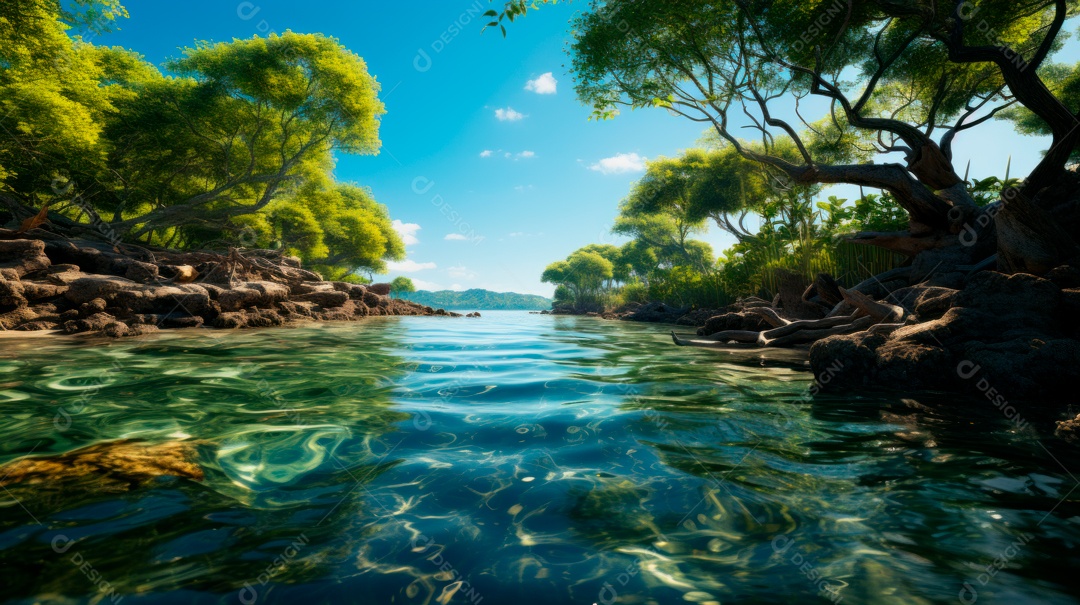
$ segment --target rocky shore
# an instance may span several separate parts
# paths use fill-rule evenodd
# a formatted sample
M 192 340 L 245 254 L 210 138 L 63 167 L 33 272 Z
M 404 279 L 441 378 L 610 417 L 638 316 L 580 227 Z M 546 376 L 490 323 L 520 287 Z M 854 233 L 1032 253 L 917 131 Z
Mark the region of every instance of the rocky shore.
M 690 310 L 654 303 L 589 315 L 610 319 L 697 326 L 697 337 L 672 336 L 678 345 L 710 348 L 753 347 L 796 347 L 806 349 L 820 390 L 879 388 L 904 392 L 924 390 L 945 391 L 986 399 L 1010 418 L 1020 418 L 1035 405 L 1042 411 L 1052 408 L 1075 418 L 1058 423 L 1058 436 L 1080 440 L 1080 418 L 1075 396 L 1080 372 L 1080 268 L 1060 266 L 1041 277 L 1022 273 L 1008 275 L 987 269 L 938 275 L 911 286 L 909 269 L 867 281 L 846 291 L 824 274 L 813 284 L 794 284 L 771 301 L 750 297 L 721 310 Z M 554 310 L 554 314 L 579 314 L 567 308 Z
M 459 316 L 453 313 L 391 298 L 388 284 L 363 285 L 324 281 L 319 274 L 303 269 L 299 260 L 268 251 L 179 252 L 47 235 L 38 240 L 9 230 L 0 230 L 0 330 L 55 331 L 67 334 L 92 333 L 110 337 L 136 336 L 162 329 L 207 327 L 228 329 L 278 326 L 303 321 L 353 321 L 372 316 L 410 316 L 426 315 Z

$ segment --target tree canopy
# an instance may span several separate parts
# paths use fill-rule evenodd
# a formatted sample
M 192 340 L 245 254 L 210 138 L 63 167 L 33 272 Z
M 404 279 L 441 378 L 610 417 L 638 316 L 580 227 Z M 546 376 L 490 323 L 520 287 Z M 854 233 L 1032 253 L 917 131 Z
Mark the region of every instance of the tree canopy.
M 579 97 L 593 106 L 598 117 L 614 117 L 620 108 L 658 107 L 707 125 L 745 158 L 761 164 L 792 185 L 813 186 L 844 183 L 882 189 L 908 212 L 911 220 L 908 238 L 880 238 L 875 242 L 908 252 L 934 247 L 944 234 L 956 233 L 982 213 L 955 166 L 952 144 L 956 134 L 997 117 L 1012 116 L 1028 131 L 1050 133 L 1054 145 L 1020 187 L 1002 192 L 1007 203 L 999 221 L 999 262 L 1005 269 L 1044 269 L 1076 250 L 1075 242 L 1059 233 L 1045 215 L 1054 203 L 1037 199 L 1041 192 L 1067 178 L 1065 165 L 1080 141 L 1079 118 L 1072 103 L 1076 67 L 1056 66 L 1048 60 L 1061 45 L 1064 20 L 1077 13 L 1077 2 L 1052 0 L 1020 4 L 998 0 L 955 2 L 858 2 L 739 0 L 733 2 L 638 0 L 605 0 L 576 17 L 572 56 Z M 824 102 L 828 112 L 824 122 L 803 115 L 812 98 Z M 745 126 L 758 135 L 753 146 L 736 135 L 736 129 Z
M 374 154 L 380 149 L 379 124 L 385 109 L 378 97 L 380 87 L 362 59 L 331 37 L 290 32 L 221 43 L 198 43 L 160 69 L 124 48 L 96 46 L 70 34 L 73 28 L 100 32 L 127 13 L 115 0 L 68 2 L 21 0 L 0 6 L 0 169 L 0 195 L 10 219 L 22 219 L 46 208 L 51 220 L 79 233 L 184 248 L 236 246 L 281 248 L 340 278 L 356 270 L 384 271 L 386 260 L 403 258 L 404 248 L 385 209 L 362 186 L 333 180 L 335 153 Z

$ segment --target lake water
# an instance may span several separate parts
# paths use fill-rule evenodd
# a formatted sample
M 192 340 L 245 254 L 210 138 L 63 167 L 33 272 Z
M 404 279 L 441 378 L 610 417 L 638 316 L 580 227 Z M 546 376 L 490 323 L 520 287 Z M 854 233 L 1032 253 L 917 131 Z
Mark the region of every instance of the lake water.
M 32 486 L 8 485 L 0 495 L 0 600 L 19 603 L 476 603 L 495 604 L 628 603 L 1072 603 L 1080 592 L 1080 504 L 1071 470 L 1080 470 L 1078 450 L 1008 421 L 990 403 L 924 394 L 866 393 L 809 397 L 814 380 L 799 354 L 771 356 L 674 348 L 664 327 L 504 312 L 479 319 L 405 318 L 260 331 L 176 333 L 93 346 L 62 338 L 0 341 L 0 463 L 26 455 L 60 454 L 91 444 L 121 439 L 191 443 L 204 480 L 165 478 L 108 490 L 99 472 Z M 1045 430 L 1050 421 L 1032 416 L 1032 425 Z

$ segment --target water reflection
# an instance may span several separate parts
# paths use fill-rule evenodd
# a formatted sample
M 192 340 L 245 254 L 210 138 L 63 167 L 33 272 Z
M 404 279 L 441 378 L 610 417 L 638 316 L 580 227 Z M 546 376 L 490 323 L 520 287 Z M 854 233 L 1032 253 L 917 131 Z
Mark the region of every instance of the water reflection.
M 10 600 L 109 601 L 102 580 L 126 600 L 152 602 L 643 603 L 795 602 L 896 603 L 955 602 L 968 583 L 980 602 L 1069 602 L 1079 528 L 1074 478 L 1057 461 L 1076 461 L 1078 451 L 1018 429 L 993 408 L 928 394 L 807 397 L 812 380 L 801 357 L 673 349 L 662 327 L 496 313 L 477 322 L 416 318 L 223 335 L 176 334 L 97 347 L 41 343 L 0 360 L 0 464 L 27 454 L 52 455 L 119 440 L 187 444 L 203 479 L 164 474 L 117 490 L 104 489 L 106 477 L 93 472 L 42 488 L 11 484 L 0 509 L 0 561 Z M 71 560 L 75 552 L 99 578 Z

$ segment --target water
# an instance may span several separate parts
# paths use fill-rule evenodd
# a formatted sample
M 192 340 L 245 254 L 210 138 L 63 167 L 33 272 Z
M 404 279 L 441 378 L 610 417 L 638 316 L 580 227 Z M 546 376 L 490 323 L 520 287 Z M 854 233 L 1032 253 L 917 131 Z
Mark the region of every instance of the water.
M 167 477 L 132 482 L 92 469 L 5 487 L 0 496 L 0 574 L 3 599 L 18 603 L 687 603 L 1075 603 L 1080 552 L 1080 508 L 1071 474 L 1078 451 L 1007 421 L 992 405 L 924 394 L 868 394 L 808 398 L 813 379 L 799 355 L 732 354 L 673 348 L 662 327 L 517 313 L 488 313 L 483 320 L 407 318 L 236 333 L 177 333 L 92 346 L 66 339 L 4 340 L 0 369 L 0 462 L 128 438 L 140 446 L 179 443 L 202 470 L 203 480 Z

